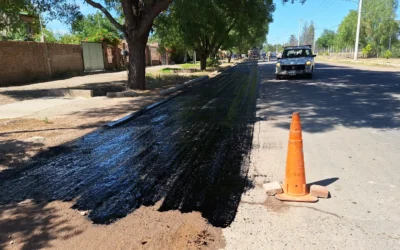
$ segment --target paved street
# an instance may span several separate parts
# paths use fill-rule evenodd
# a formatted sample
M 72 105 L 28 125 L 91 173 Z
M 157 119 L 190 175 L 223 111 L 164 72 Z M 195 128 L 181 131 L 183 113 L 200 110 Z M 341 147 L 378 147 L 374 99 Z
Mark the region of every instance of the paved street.
M 228 249 L 400 249 L 400 171 L 398 170 L 400 158 L 400 72 L 387 72 L 368 69 L 359 70 L 347 67 L 318 64 L 314 80 L 291 79 L 280 81 L 272 80 L 273 64 L 260 64 L 261 77 L 260 98 L 257 105 L 257 113 L 258 121 L 255 125 L 249 177 L 254 180 L 255 188 L 243 195 L 235 221 L 227 228 L 223 230 Z M 290 116 L 293 111 L 299 111 L 302 119 L 305 162 L 308 183 L 315 183 L 328 186 L 332 197 L 314 204 L 282 203 L 270 197 L 266 199 L 261 186 L 264 181 L 283 181 L 285 165 Z
M 115 129 L 100 129 L 69 144 L 56 147 L 38 156 L 40 160 L 23 171 L 12 175 L 0 173 L 0 205 L 5 206 L 28 199 L 39 201 L 72 201 L 76 209 L 89 211 L 88 218 L 95 223 L 104 224 L 113 223 L 143 207 L 161 202 L 160 211 L 200 212 L 210 225 L 222 228 L 226 249 L 397 249 L 400 244 L 400 173 L 398 169 L 400 158 L 400 72 L 317 64 L 314 79 L 287 79 L 278 81 L 274 79 L 274 63 L 248 62 L 237 66 L 206 82 L 198 84 L 172 100 Z M 290 119 L 293 111 L 299 111 L 302 119 L 306 173 L 308 182 L 328 186 L 332 197 L 314 204 L 284 203 L 265 195 L 261 184 L 270 181 L 283 181 Z M 0 227 L 8 222 L 0 220 Z

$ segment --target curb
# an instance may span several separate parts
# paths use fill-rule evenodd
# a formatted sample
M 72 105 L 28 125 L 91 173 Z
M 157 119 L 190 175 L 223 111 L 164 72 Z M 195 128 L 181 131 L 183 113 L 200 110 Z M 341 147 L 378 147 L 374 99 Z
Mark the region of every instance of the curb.
M 93 97 L 93 90 L 77 89 L 71 89 L 66 88 L 62 89 L 51 89 L 47 90 L 48 97 L 49 96 L 66 97 L 84 97 L 89 98 Z
M 181 92 L 164 100 L 154 103 L 139 110 L 128 115 L 117 120 L 106 124 L 105 126 L 109 128 L 113 128 L 128 122 L 129 121 L 143 114 L 148 111 L 157 107 L 178 96 L 184 92 Z
M 180 92 L 180 93 L 174 95 L 164 100 L 154 103 L 139 110 L 119 119 L 115 121 L 106 124 L 105 126 L 109 128 L 113 128 L 128 122 L 129 121 L 143 114 L 148 111 L 157 107 L 173 99 L 183 93 L 184 92 Z M 204 76 L 186 82 L 181 84 L 179 84 L 175 87 L 174 87 L 164 90 L 164 94 L 160 92 L 160 95 L 164 95 L 175 92 L 185 87 L 198 82 L 205 80 L 209 78 L 208 76 Z
M 174 87 L 173 87 L 160 91 L 160 95 L 164 95 L 172 93 L 184 88 L 185 87 L 198 82 L 205 80 L 209 78 L 208 74 L 207 76 L 203 76 L 192 80 L 190 80 L 181 84 L 179 84 Z

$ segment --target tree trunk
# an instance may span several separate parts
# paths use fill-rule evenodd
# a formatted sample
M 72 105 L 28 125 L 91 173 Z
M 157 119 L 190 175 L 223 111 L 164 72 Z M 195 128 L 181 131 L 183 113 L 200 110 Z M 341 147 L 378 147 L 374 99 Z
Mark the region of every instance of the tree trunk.
M 232 56 L 232 52 L 233 51 L 229 50 L 228 63 L 232 62 L 231 61 Z
M 206 61 L 207 57 L 203 55 L 201 55 L 200 60 L 201 71 L 202 70 L 206 70 Z
M 145 51 L 147 42 L 147 38 L 140 38 L 133 36 L 128 40 L 129 52 L 128 78 L 127 89 L 136 89 L 145 90 L 146 86 L 145 73 L 146 68 Z

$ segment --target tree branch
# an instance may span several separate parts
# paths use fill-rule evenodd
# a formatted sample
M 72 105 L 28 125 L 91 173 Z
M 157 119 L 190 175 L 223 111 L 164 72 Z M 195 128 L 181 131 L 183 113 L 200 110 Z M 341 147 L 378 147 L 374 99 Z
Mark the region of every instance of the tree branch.
M 157 1 L 151 1 L 154 3 L 146 5 L 144 10 L 143 15 L 141 22 L 140 33 L 143 34 L 147 32 L 151 27 L 155 18 L 157 17 L 159 13 L 168 8 L 169 4 L 174 0 L 159 0 Z
M 104 13 L 105 15 L 116 28 L 125 34 L 124 26 L 117 22 L 109 12 L 107 9 L 106 9 L 100 4 L 91 0 L 86 0 L 84 1 L 93 7 L 98 9 Z

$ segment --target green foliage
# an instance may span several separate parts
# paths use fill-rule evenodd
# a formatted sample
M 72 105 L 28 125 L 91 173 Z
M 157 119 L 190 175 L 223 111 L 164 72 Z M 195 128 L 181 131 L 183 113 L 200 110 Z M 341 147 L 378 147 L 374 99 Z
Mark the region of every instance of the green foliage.
M 386 50 L 384 54 L 384 58 L 388 59 L 392 57 L 392 52 L 390 50 Z
M 28 34 L 27 35 L 26 29 L 24 26 L 20 26 L 22 27 L 16 28 L 16 27 L 11 30 L 13 31 L 8 31 L 5 35 L 1 35 L 0 37 L 0 41 L 11 41 L 15 40 L 17 41 L 32 40 Z
M 81 43 L 81 39 L 77 35 L 71 34 L 63 34 L 59 36 L 59 43 L 64 44 L 79 44 Z
M 51 43 L 55 43 L 59 41 L 58 36 L 58 35 L 53 32 L 52 31 L 47 29 L 43 29 L 43 35 L 45 39 L 46 42 Z M 41 41 L 42 32 L 40 32 L 34 36 L 34 40 L 39 42 L 40 41 Z
M 395 45 L 391 47 L 392 57 L 396 58 L 400 58 L 400 43 L 399 43 L 395 44 Z
M 208 67 L 216 67 L 220 65 L 219 61 L 217 60 L 219 59 L 211 58 L 207 58 L 207 59 L 206 63 Z
M 318 39 L 316 42 L 317 47 L 320 48 L 328 48 L 334 46 L 335 38 L 336 40 L 336 35 L 334 31 L 325 29 L 322 34 Z
M 362 25 L 364 28 L 365 34 L 365 38 L 366 42 L 371 44 L 373 48 L 373 53 L 377 55 L 382 51 L 386 49 L 389 42 L 389 38 L 392 37 L 392 41 L 394 44 L 397 40 L 397 36 L 399 31 L 399 24 L 396 20 L 396 12 L 398 3 L 397 0 L 382 0 L 378 1 L 374 0 L 365 0 L 363 4 L 363 8 L 365 13 L 363 14 Z
M 353 47 L 355 43 L 355 37 L 357 26 L 357 21 L 358 15 L 357 11 L 351 10 L 349 13 L 343 20 L 339 26 L 337 33 L 336 40 L 335 42 L 342 48 L 347 47 Z M 365 34 L 364 29 L 362 29 L 360 35 L 361 44 L 364 44 L 364 40 Z
M 399 23 L 396 19 L 396 12 L 398 5 L 398 0 L 382 0 L 378 1 L 374 0 L 364 0 L 363 5 L 363 10 L 361 22 L 360 37 L 360 42 L 361 46 L 371 45 L 372 50 L 368 52 L 368 56 L 375 55 L 379 55 L 386 50 L 390 37 L 392 40 L 392 44 L 396 43 L 400 28 Z M 335 44 L 341 49 L 348 47 L 353 47 L 355 43 L 355 37 L 357 25 L 358 11 L 352 10 L 343 20 L 339 26 L 335 40 Z
M 199 64 L 197 63 L 198 64 L 189 63 L 185 63 L 187 64 L 183 64 L 181 65 L 182 69 L 197 69 L 199 68 Z
M 261 47 L 265 39 L 266 34 L 268 30 L 268 23 L 273 20 L 271 15 L 274 9 L 273 0 L 215 0 L 193 1 L 175 0 L 168 10 L 158 17 L 155 23 L 155 35 L 164 47 L 173 48 L 183 48 L 186 50 L 196 50 L 198 58 L 206 59 L 211 54 L 215 54 L 220 48 L 229 49 L 233 49 L 243 52 L 254 46 Z
M 82 40 L 92 42 L 105 42 L 112 45 L 114 44 L 118 44 L 121 38 L 122 38 L 122 34 L 118 30 L 102 13 L 98 12 L 96 14 L 90 15 L 85 16 L 81 15 L 76 18 L 72 24 L 71 27 L 73 34 L 80 38 Z
M 37 13 L 46 13 L 47 19 L 56 19 L 67 22 L 72 22 L 79 13 L 79 5 L 75 1 L 63 0 L 0 0 L 0 31 L 5 29 L 13 33 L 17 29 L 19 29 L 18 24 L 20 20 L 19 15 L 22 11 L 23 12 L 30 15 L 37 15 Z
M 371 44 L 367 44 L 362 50 L 362 53 L 364 57 L 368 57 L 370 56 L 372 51 L 372 47 Z
M 89 35 L 84 41 L 93 42 L 104 42 L 108 44 L 114 45 L 118 44 L 120 40 L 119 39 L 114 33 L 107 31 L 109 30 L 103 29 L 102 28 L 100 29 L 94 33 Z

